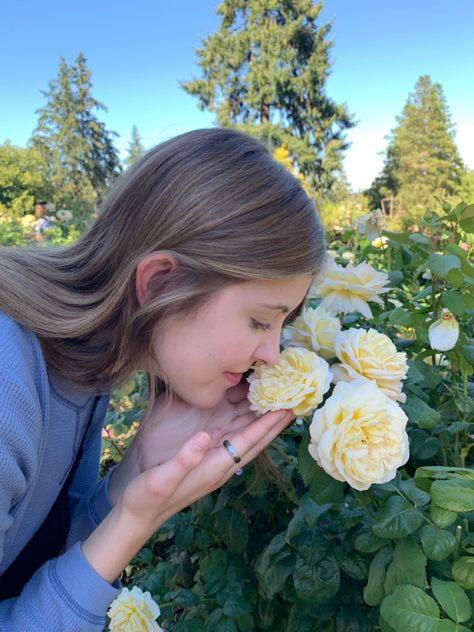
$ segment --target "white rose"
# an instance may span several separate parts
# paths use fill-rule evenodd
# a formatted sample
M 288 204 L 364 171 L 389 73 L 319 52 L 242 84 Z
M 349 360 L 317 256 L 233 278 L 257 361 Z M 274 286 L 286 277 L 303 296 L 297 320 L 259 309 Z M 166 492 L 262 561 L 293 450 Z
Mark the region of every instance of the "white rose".
M 388 282 L 388 274 L 377 271 L 371 266 L 364 262 L 354 266 L 350 263 L 345 267 L 341 266 L 331 259 L 328 258 L 324 272 L 310 288 L 309 296 L 322 298 L 321 307 L 333 313 L 349 313 L 358 311 L 365 317 L 369 319 L 373 316 L 367 301 L 375 302 L 383 306 L 383 302 L 379 295 L 391 289 L 385 286 Z
M 455 346 L 459 336 L 459 325 L 453 314 L 448 309 L 444 308 L 441 313 L 441 318 L 430 325 L 428 333 L 431 348 L 436 350 L 443 351 L 451 350 Z
M 248 398 L 251 403 L 250 409 L 261 414 L 271 411 L 283 409 L 293 410 L 296 416 L 305 416 L 316 408 L 322 400 L 325 393 L 329 390 L 332 376 L 330 372 L 328 363 L 313 352 L 303 348 L 290 347 L 282 351 L 278 363 L 270 366 L 257 361 L 252 374 L 246 379 L 250 384 Z
M 131 590 L 124 588 L 118 597 L 112 602 L 107 613 L 110 619 L 110 632 L 162 632 L 162 630 L 156 622 L 156 618 L 160 615 L 160 608 L 152 598 L 148 591 L 144 593 L 139 587 L 134 586 Z
M 381 231 L 386 226 L 386 220 L 385 215 L 381 209 L 376 209 L 356 219 L 355 224 L 359 233 L 366 236 L 369 241 L 373 241 L 380 237 Z
M 406 377 L 408 369 L 405 353 L 398 351 L 389 337 L 372 329 L 367 330 L 351 328 L 338 334 L 335 339 L 334 343 L 336 355 L 341 363 L 331 366 L 334 374 L 333 382 L 348 381 L 362 377 L 376 382 L 377 386 L 390 398 L 402 402 L 406 402 L 406 396 L 402 391 L 402 382 Z
M 355 490 L 365 490 L 375 483 L 383 483 L 395 478 L 397 468 L 406 463 L 409 457 L 409 444 L 405 429 L 408 418 L 398 404 L 385 396 L 377 387 L 375 383 L 367 380 L 356 380 L 349 383 L 339 382 L 323 407 L 315 411 L 310 427 L 311 441 L 308 447 L 310 454 L 323 469 L 336 480 L 348 482 Z
M 341 324 L 338 318 L 330 314 L 322 307 L 313 308 L 312 307 L 303 308 L 301 315 L 297 317 L 293 323 L 285 328 L 283 332 L 282 342 L 283 346 L 302 346 L 321 355 L 325 359 L 333 358 L 335 356 L 334 345 L 334 339 L 341 329 Z

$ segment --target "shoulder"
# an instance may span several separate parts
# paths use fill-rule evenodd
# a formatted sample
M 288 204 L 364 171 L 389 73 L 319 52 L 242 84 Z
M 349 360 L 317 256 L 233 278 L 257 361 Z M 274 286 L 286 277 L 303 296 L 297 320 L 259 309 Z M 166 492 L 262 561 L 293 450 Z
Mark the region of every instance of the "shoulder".
M 0 401 L 0 408 L 10 407 L 13 403 L 12 398 L 27 400 L 42 410 L 46 410 L 49 405 L 49 395 L 47 371 L 39 340 L 33 332 L 25 328 L 5 313 L 0 312 Z
M 49 396 L 46 371 L 40 345 L 34 333 L 26 329 L 6 314 L 0 312 L 0 476 L 1 483 L 0 494 L 0 527 L 4 526 L 5 516 L 10 510 L 10 504 L 23 495 L 36 470 L 38 457 L 44 443 L 44 425 L 49 407 Z

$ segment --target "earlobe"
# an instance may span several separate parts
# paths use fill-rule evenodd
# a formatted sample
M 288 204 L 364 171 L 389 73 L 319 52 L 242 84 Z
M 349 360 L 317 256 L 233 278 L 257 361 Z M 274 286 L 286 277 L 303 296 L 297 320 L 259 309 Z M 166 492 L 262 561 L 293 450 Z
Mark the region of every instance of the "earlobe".
M 177 265 L 177 260 L 173 255 L 164 251 L 160 251 L 151 253 L 143 258 L 137 265 L 135 273 L 135 286 L 137 301 L 141 308 L 152 297 L 161 278 L 163 278 L 173 270 Z

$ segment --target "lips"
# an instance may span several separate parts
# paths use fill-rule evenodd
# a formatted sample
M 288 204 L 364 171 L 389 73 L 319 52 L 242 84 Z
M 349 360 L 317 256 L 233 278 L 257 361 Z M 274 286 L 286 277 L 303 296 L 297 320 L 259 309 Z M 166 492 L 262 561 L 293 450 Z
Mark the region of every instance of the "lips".
M 229 382 L 234 385 L 239 384 L 239 381 L 240 383 L 242 377 L 242 373 L 224 372 L 224 375 Z

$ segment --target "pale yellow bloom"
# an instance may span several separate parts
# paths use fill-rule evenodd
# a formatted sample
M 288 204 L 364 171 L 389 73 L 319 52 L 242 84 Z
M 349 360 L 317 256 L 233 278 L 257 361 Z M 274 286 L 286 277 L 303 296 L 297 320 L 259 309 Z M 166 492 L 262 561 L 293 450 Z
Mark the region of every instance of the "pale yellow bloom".
M 124 588 L 118 597 L 112 602 L 107 613 L 110 619 L 110 632 L 162 632 L 162 628 L 155 622 L 160 613 L 159 607 L 153 599 L 148 591 L 144 593 L 140 588 L 135 586 L 130 590 Z
M 328 363 L 313 352 L 303 348 L 291 347 L 283 350 L 277 364 L 269 365 L 259 362 L 255 364 L 253 373 L 246 379 L 250 384 L 248 398 L 251 403 L 251 410 L 263 414 L 270 411 L 285 409 L 292 410 L 298 416 L 303 416 L 308 414 L 317 407 L 322 400 L 324 395 L 329 389 L 332 376 L 330 372 Z
M 333 382 L 343 381 L 347 382 L 361 377 L 375 381 L 377 385 L 389 398 L 402 402 L 406 402 L 406 396 L 402 391 L 402 382 L 406 377 L 408 369 L 405 353 L 397 351 L 395 346 L 389 337 L 372 329 L 367 330 L 351 328 L 338 334 L 335 339 L 335 354 L 342 364 L 335 364 L 331 368 L 334 374 Z
M 26 228 L 31 228 L 35 225 L 36 219 L 37 218 L 33 215 L 31 214 L 27 214 L 23 216 L 16 219 Z
M 448 309 L 444 308 L 441 313 L 441 318 L 430 325 L 428 333 L 431 348 L 441 351 L 447 351 L 453 349 L 459 337 L 459 325 L 453 314 Z
M 350 263 L 345 267 L 328 258 L 326 262 L 326 267 L 324 272 L 311 287 L 309 296 L 322 298 L 322 307 L 333 313 L 349 313 L 358 311 L 365 317 L 369 319 L 373 316 L 367 301 L 375 302 L 383 306 L 383 302 L 379 295 L 391 289 L 385 286 L 388 282 L 388 274 L 378 271 L 368 264 L 364 262 L 354 266 Z
M 335 357 L 334 344 L 334 339 L 341 329 L 341 325 L 340 321 L 337 317 L 333 316 L 322 307 L 313 308 L 312 307 L 303 308 L 301 315 L 297 317 L 293 323 L 285 328 L 283 332 L 282 344 L 286 347 L 291 346 L 302 346 L 317 353 L 326 359 Z
M 311 441 L 308 447 L 309 452 L 319 465 L 336 480 L 348 482 L 354 489 L 365 490 L 375 483 L 383 483 L 395 478 L 397 468 L 407 462 L 409 455 L 408 438 L 405 429 L 408 418 L 398 404 L 385 396 L 375 383 L 368 380 L 355 380 L 349 383 L 339 382 L 323 407 L 315 411 L 310 427 Z
M 356 219 L 355 223 L 359 233 L 366 236 L 367 239 L 372 242 L 381 235 L 381 230 L 386 226 L 386 220 L 385 215 L 381 209 L 376 209 Z
M 387 245 L 388 239 L 386 236 L 382 236 L 374 239 L 371 243 L 372 246 L 379 249 L 383 249 L 387 248 Z

